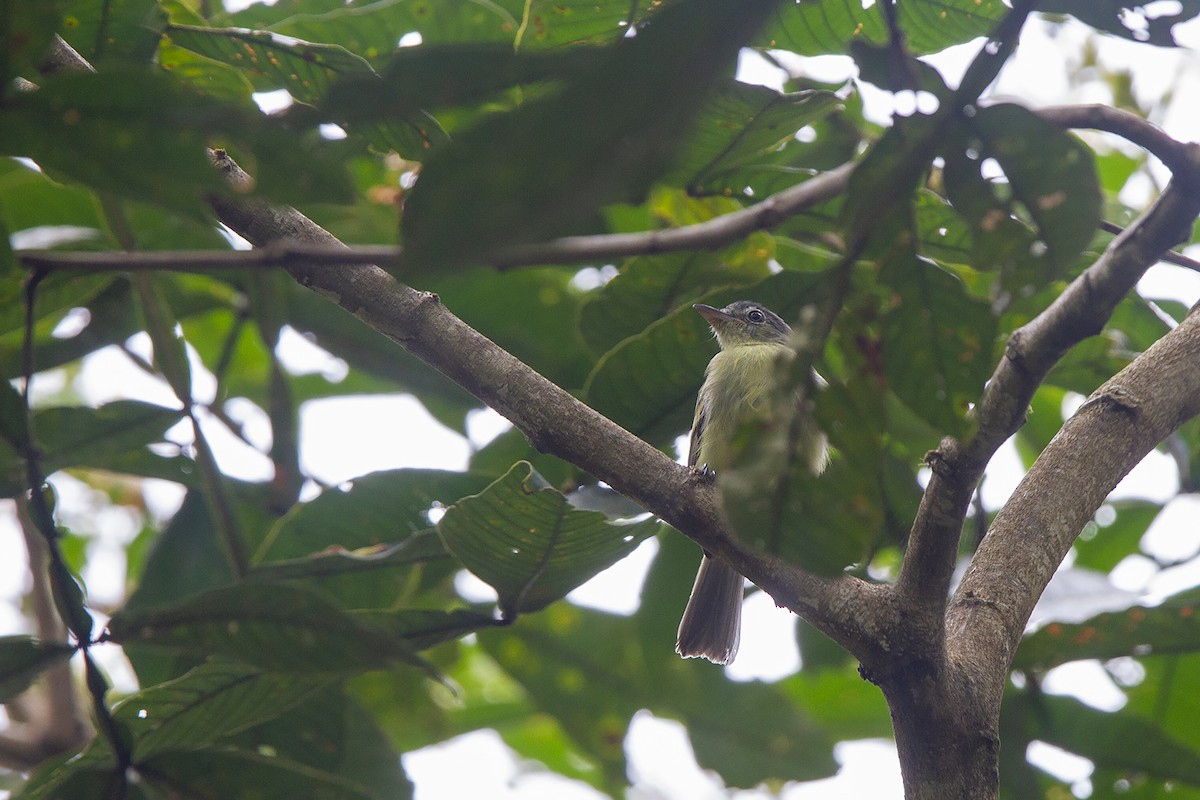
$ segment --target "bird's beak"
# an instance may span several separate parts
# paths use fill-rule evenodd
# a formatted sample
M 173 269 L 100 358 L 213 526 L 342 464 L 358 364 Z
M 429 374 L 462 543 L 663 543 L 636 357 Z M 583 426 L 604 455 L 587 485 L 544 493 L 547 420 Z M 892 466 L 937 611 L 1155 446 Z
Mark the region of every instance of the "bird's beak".
M 734 321 L 734 318 L 720 309 L 704 304 L 694 304 L 693 307 L 714 329 L 720 329 Z

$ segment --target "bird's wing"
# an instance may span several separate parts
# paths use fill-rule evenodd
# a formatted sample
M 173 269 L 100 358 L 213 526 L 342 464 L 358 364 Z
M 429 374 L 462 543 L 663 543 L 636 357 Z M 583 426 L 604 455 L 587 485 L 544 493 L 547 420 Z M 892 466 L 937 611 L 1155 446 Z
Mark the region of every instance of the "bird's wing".
M 693 467 L 697 466 L 697 460 L 699 456 L 700 445 L 702 434 L 706 424 L 707 416 L 706 410 L 703 404 L 702 397 L 698 397 L 695 412 L 689 443 L 688 459 L 687 463 L 689 467 Z

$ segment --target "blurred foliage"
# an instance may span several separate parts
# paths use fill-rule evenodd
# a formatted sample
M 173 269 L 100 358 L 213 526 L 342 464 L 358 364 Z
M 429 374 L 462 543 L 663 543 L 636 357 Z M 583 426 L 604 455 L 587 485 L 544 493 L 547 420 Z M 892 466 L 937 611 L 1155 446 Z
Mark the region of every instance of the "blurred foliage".
M 404 277 L 539 372 L 668 454 L 690 425 L 696 391 L 716 344 L 690 305 L 756 297 L 790 320 L 826 302 L 841 308 L 816 366 L 828 384 L 813 403 L 835 453 L 824 479 L 798 475 L 770 510 L 747 503 L 738 512 L 775 551 L 827 573 L 855 566 L 880 578 L 893 575 L 920 498 L 923 457 L 945 435 L 970 431 L 969 413 L 1011 332 L 1037 314 L 1112 238 L 1095 230 L 1101 212 L 1125 224 L 1134 212 L 1116 199 L 1147 159 L 1084 143 L 1018 106 L 955 98 L 923 56 L 988 35 L 1009 10 L 1000 0 L 908 0 L 895 6 L 906 54 L 892 49 L 884 3 L 658 0 L 283 0 L 230 13 L 206 0 L 9 0 L 0 16 L 0 338 L 0 496 L 27 494 L 31 449 L 44 471 L 70 475 L 131 518 L 127 593 L 103 635 L 129 657 L 141 689 L 109 701 L 115 731 L 138 777 L 125 797 L 405 798 L 414 792 L 397 755 L 489 727 L 520 757 L 619 797 L 630 782 L 624 741 L 639 711 L 684 724 L 699 762 L 735 788 L 832 776 L 837 741 L 890 735 L 886 705 L 840 649 L 802 622 L 796 631 L 804 668 L 777 682 L 731 682 L 718 667 L 678 660 L 670 646 L 698 558 L 695 546 L 511 430 L 473 452 L 466 471 L 390 470 L 323 487 L 300 472 L 298 412 L 314 398 L 410 392 L 445 426 L 464 434 L 478 401 L 359 321 L 277 273 L 49 274 L 38 285 L 29 334 L 39 391 L 27 420 L 21 388 L 28 282 L 12 250 L 215 249 L 232 246 L 207 212 L 206 197 L 225 190 L 203 148 L 224 147 L 255 177 L 255 198 L 294 204 L 348 243 L 405 244 Z M 1025 744 L 1040 739 L 1092 760 L 1094 796 L 1200 796 L 1196 598 L 1186 593 L 1165 602 L 1045 624 L 1023 642 L 1002 722 L 1005 796 L 1062 796 L 1063 786 L 1025 761 Z M 861 160 L 849 193 L 712 252 L 652 253 L 606 263 L 491 271 L 489 252 L 562 234 L 659 230 L 716 220 L 851 159 Z M 1103 333 L 1070 351 L 1038 392 L 1014 445 L 1028 467 L 1080 399 L 1160 338 L 1186 311 L 1178 302 L 1128 297 Z M 942 104 L 883 129 L 865 118 L 857 85 L 813 81 L 794 55 L 852 54 L 864 80 L 886 87 L 905 69 Z M 1129 558 L 1152 559 L 1142 544 L 1164 503 L 1112 500 L 1077 540 L 1073 567 L 1106 574 Z M 17 797 L 94 798 L 124 779 L 108 737 L 37 768 Z M 658 544 L 637 611 L 630 618 L 583 608 L 562 597 L 650 537 Z M 1059 0 L 1040 7 L 1134 41 L 1173 46 L 1172 25 L 1200 13 L 1191 0 L 1137 28 L 1132 3 Z M 188 417 L 199 408 L 208 423 L 258 445 L 275 469 L 270 483 L 239 481 L 198 456 Z M 1115 713 L 1039 692 L 1045 671 L 1080 658 L 1102 661 L 1129 701 Z M 0 638 L 0 698 L 12 700 L 73 649 L 24 635 Z M 77 379 L 88 357 L 100 351 L 131 361 L 164 393 L 93 403 Z M 61 546 L 65 609 L 87 617 L 75 578 L 92 560 L 90 507 L 60 499 Z M 783 91 L 734 81 L 736 59 L 747 47 L 792 69 Z M 1189 423 L 1167 443 L 1187 492 L 1200 485 L 1200 425 Z M 57 31 L 98 70 L 94 73 L 39 75 L 42 56 Z M 295 333 L 332 356 L 326 372 L 289 372 L 277 343 Z M 179 508 L 152 513 L 144 478 L 181 486 Z M 261 114 L 254 93 L 284 90 L 290 106 Z M 217 533 L 238 539 L 249 561 L 240 577 Z M 270 446 L 238 422 L 247 406 L 270 428 Z M 463 588 L 465 570 L 492 586 L 493 601 Z M 1111 75 L 1115 106 L 1140 110 Z

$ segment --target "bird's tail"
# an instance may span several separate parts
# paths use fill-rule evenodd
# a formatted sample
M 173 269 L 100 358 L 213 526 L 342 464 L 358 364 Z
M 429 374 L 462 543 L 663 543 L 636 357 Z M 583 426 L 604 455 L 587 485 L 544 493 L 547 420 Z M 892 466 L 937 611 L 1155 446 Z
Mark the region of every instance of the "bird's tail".
M 676 652 L 683 657 L 701 657 L 718 664 L 727 664 L 733 661 L 738 649 L 740 637 L 740 625 L 744 582 L 742 576 L 726 563 L 705 555 L 701 564 L 678 631 Z

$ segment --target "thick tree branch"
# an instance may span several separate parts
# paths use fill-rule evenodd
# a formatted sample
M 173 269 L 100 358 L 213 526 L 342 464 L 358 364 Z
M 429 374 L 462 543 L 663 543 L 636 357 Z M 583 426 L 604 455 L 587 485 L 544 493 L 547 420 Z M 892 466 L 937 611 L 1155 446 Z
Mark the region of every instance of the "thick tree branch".
M 1010 337 L 1005 353 L 989 381 L 974 412 L 978 429 L 965 443 L 948 437 L 929 458 L 932 474 L 915 521 L 898 584 L 898 591 L 927 608 L 941 609 L 947 594 L 962 526 L 974 489 L 992 455 L 1021 425 L 1034 392 L 1051 369 L 1073 345 L 1100 332 L 1116 306 L 1163 251 L 1184 238 L 1200 212 L 1200 179 L 1200 149 L 1194 150 L 1191 169 L 1177 178 L 1144 215 L 1112 241 L 1100 258 L 1066 288 L 1045 311 Z
M 377 266 L 347 265 L 334 269 L 293 266 L 288 272 L 301 284 L 325 296 L 447 376 L 512 422 L 536 448 L 574 463 L 677 528 L 706 549 L 725 559 L 781 604 L 798 613 L 856 654 L 867 655 L 877 647 L 885 627 L 871 605 L 881 589 L 849 576 L 822 579 L 776 557 L 760 553 L 739 542 L 722 524 L 714 483 L 671 460 L 667 456 L 574 398 L 450 313 L 436 295 L 406 287 Z M 210 204 L 222 222 L 257 246 L 285 239 L 337 247 L 337 239 L 296 210 L 255 201 L 213 197 Z M 249 179 L 223 152 L 213 156 L 218 167 L 235 185 Z
M 1035 603 L 1081 530 L 1119 481 L 1159 443 L 1200 410 L 1200 313 L 1194 313 L 1095 392 L 1045 449 L 993 523 L 952 600 L 947 617 L 948 629 L 971 632 L 952 639 L 952 657 L 965 662 L 1009 665 Z M 997 704 L 1002 686 L 992 686 Z
M 1093 129 L 1115 134 L 1144 149 L 1158 158 L 1175 175 L 1191 173 L 1196 170 L 1194 145 L 1178 141 L 1152 123 L 1127 111 L 1099 104 L 1045 107 L 1036 112 L 1039 116 L 1064 129 Z

